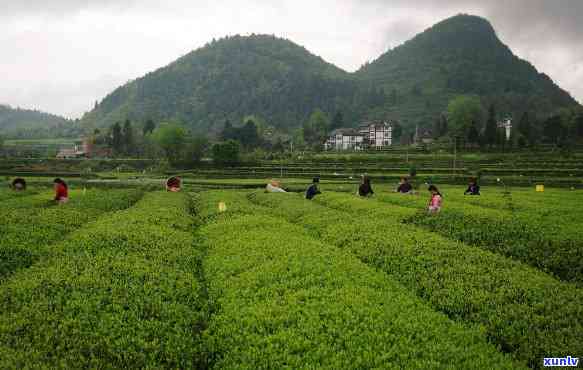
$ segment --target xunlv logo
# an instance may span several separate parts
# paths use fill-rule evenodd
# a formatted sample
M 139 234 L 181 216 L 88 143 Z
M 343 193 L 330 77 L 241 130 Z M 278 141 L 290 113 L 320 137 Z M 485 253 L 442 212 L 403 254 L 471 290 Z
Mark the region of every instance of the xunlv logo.
M 579 358 L 574 358 L 570 356 L 568 356 L 564 358 L 544 358 L 544 364 L 543 362 L 544 367 L 557 367 L 561 366 L 562 367 L 566 366 L 571 367 L 577 367 L 579 362 Z

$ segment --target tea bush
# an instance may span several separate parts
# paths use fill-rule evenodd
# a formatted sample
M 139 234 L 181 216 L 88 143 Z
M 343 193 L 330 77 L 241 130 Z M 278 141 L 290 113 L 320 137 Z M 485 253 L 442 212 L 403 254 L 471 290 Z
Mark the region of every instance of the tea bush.
M 486 343 L 481 330 L 453 323 L 444 315 L 434 312 L 392 279 L 359 261 L 351 255 L 308 236 L 303 229 L 265 213 L 280 213 L 248 204 L 243 194 L 229 195 L 224 192 L 199 194 L 200 219 L 210 221 L 198 231 L 202 246 L 206 251 L 204 269 L 214 313 L 205 336 L 210 350 L 214 355 L 214 368 L 329 368 L 333 369 L 394 368 L 487 368 L 521 367 Z M 227 202 L 227 212 L 217 212 L 217 201 Z
M 84 193 L 80 191 L 73 191 L 71 195 L 71 201 L 63 205 L 57 205 L 47 200 L 48 194 L 43 193 L 38 195 L 18 199 L 22 202 L 16 207 L 4 206 L 0 212 L 0 218 L 4 221 L 0 225 L 0 280 L 20 268 L 28 267 L 42 256 L 49 249 L 49 245 L 63 239 L 66 235 L 87 223 L 109 212 L 128 208 L 142 197 L 141 190 L 119 190 L 113 191 L 91 190 Z
M 51 257 L 15 274 L 0 287 L 0 368 L 205 368 L 207 360 L 200 336 L 205 324 L 206 302 L 197 279 L 200 260 L 193 247 L 192 221 L 185 196 L 181 194 L 156 193 L 147 195 L 136 206 L 101 219 L 74 232 L 64 241 L 51 249 Z
M 482 326 L 489 340 L 502 350 L 527 363 L 532 367 L 540 367 L 542 358 L 583 352 L 583 323 L 579 318 L 583 317 L 583 291 L 572 284 L 562 283 L 544 273 L 508 258 L 457 242 L 401 222 L 403 216 L 416 211 L 406 208 L 391 206 L 345 194 L 325 194 L 318 197 L 316 202 L 306 201 L 295 195 L 283 194 L 254 194 L 251 199 L 269 209 L 271 213 L 286 217 L 316 233 L 322 240 L 351 252 L 364 262 L 386 273 L 413 291 L 436 309 L 459 321 Z M 320 203 L 343 211 L 323 207 Z

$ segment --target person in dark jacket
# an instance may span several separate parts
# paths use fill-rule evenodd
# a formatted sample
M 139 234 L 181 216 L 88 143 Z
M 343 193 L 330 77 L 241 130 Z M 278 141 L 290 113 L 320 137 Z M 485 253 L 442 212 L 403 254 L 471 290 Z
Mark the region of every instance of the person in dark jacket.
M 26 181 L 22 178 L 17 178 L 12 181 L 12 189 L 15 191 L 25 191 L 27 186 Z
M 367 176 L 363 176 L 361 184 L 359 188 L 358 192 L 361 197 L 366 197 L 374 195 L 374 192 L 372 188 L 370 178 Z
M 412 193 L 413 189 L 412 185 L 410 184 L 408 179 L 407 177 L 403 177 L 400 182 L 398 187 L 396 191 L 398 193 L 404 194 L 408 194 Z
M 464 195 L 480 195 L 480 187 L 477 183 L 477 180 L 474 178 L 473 177 L 470 181 L 468 188 L 464 193 Z
M 306 199 L 311 200 L 316 196 L 316 195 L 321 194 L 318 187 L 319 183 L 319 178 L 314 178 L 311 186 L 307 189 L 306 194 Z

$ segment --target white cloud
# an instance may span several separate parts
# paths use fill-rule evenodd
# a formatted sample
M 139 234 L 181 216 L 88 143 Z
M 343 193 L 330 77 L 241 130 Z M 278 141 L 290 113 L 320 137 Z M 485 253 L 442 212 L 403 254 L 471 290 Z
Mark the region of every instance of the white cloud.
M 397 0 L 366 0 L 281 1 L 253 0 L 243 2 L 224 0 L 204 1 L 104 0 L 26 0 L 14 1 L 0 0 L 0 43 L 2 50 L 0 61 L 0 102 L 40 109 L 76 118 L 120 84 L 163 66 L 212 39 L 232 34 L 266 33 L 288 38 L 346 70 L 353 71 L 365 62 L 374 59 L 390 47 L 394 47 L 443 18 L 462 12 L 486 16 L 492 21 L 500 36 L 510 47 L 583 101 L 583 64 L 582 33 L 577 18 L 583 19 L 583 2 L 564 0 L 568 7 L 558 7 L 556 2 L 529 0 L 530 7 L 521 8 L 525 0 L 518 0 L 510 6 L 500 1 L 449 1 L 421 0 L 414 3 Z

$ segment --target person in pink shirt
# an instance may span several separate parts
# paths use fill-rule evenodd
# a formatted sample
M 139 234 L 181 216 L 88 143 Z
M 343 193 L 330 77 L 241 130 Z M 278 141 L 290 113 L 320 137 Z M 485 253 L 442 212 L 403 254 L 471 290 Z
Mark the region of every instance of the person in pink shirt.
M 428 189 L 430 191 L 431 195 L 427 209 L 429 214 L 436 214 L 440 212 L 441 210 L 443 198 L 442 194 L 439 192 L 438 188 L 434 185 L 430 185 Z

